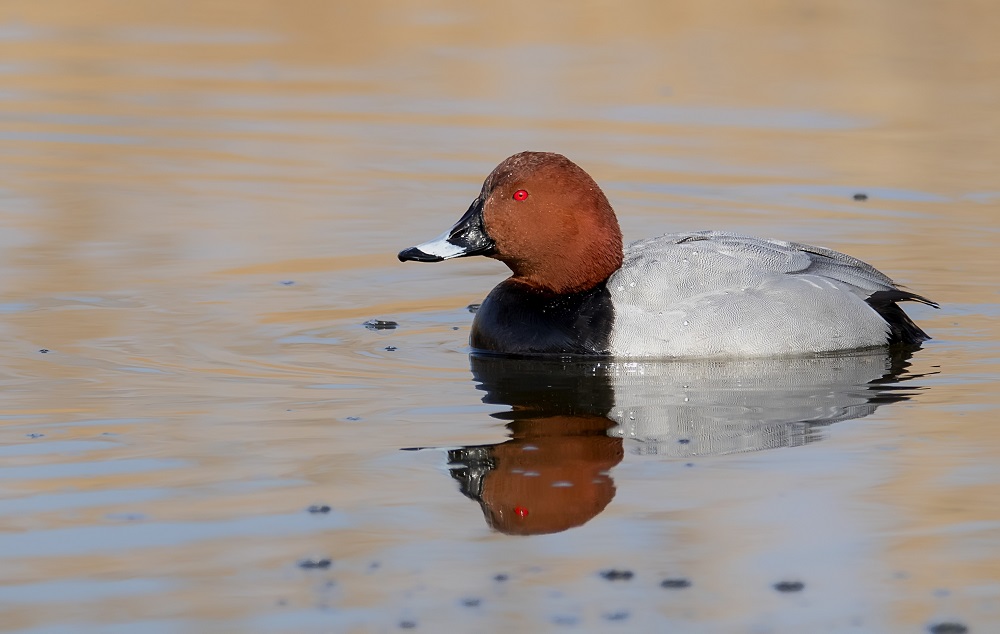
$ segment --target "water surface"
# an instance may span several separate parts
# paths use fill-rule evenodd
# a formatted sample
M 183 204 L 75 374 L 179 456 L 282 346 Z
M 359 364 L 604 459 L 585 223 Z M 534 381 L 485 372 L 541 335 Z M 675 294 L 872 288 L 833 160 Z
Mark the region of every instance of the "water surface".
M 0 247 L 3 366 L 0 409 L 0 630 L 14 632 L 155 632 L 506 631 L 864 632 L 991 631 L 1000 621 L 1000 325 L 1000 182 L 1000 10 L 990 3 L 747 3 L 513 4 L 503 11 L 461 3 L 191 2 L 14 2 L 0 7 Z M 678 230 L 723 229 L 829 246 L 867 260 L 943 308 L 906 308 L 934 338 L 918 351 L 733 363 L 526 363 L 468 356 L 469 308 L 505 275 L 502 264 L 482 259 L 402 266 L 394 253 L 437 234 L 461 215 L 496 162 L 523 148 L 564 152 L 606 188 L 628 240 Z M 369 319 L 395 320 L 393 329 L 366 328 Z

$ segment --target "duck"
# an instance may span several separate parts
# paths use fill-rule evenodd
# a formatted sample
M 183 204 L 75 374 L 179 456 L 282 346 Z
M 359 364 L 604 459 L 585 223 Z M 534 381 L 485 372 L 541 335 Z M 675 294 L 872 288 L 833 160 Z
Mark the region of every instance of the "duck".
M 900 287 L 872 265 L 838 251 L 810 245 L 712 230 L 670 233 L 624 245 L 618 219 L 605 193 L 586 171 L 560 153 L 524 151 L 504 159 L 486 178 L 479 194 L 457 222 L 438 237 L 398 252 L 399 261 L 433 262 L 479 255 L 502 261 L 512 273 L 485 297 L 475 314 L 468 343 L 475 353 L 521 356 L 552 355 L 640 359 L 773 357 L 811 355 L 898 345 L 917 346 L 930 338 L 898 305 L 909 300 L 938 308 L 937 303 Z

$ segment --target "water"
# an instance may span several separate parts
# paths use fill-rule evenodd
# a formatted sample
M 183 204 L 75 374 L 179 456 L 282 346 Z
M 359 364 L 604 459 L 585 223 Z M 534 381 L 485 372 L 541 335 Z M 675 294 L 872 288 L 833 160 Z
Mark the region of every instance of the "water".
M 0 10 L 0 262 L 3 268 L 0 453 L 0 630 L 14 632 L 136 632 L 525 631 L 854 632 L 992 631 L 1000 621 L 1000 397 L 999 221 L 1000 125 L 1000 10 L 990 4 L 810 3 L 572 5 L 516 3 L 502 12 L 486 5 L 293 2 L 136 3 L 99 0 L 86 3 L 7 2 Z M 934 339 L 911 355 L 864 354 L 782 363 L 527 364 L 469 357 L 466 343 L 474 304 L 505 275 L 502 265 L 485 259 L 402 266 L 394 253 L 444 230 L 465 210 L 494 164 L 522 148 L 560 151 L 581 164 L 606 188 L 629 240 L 676 230 L 716 228 L 820 244 L 863 258 L 943 308 L 907 307 Z M 399 322 L 394 329 L 366 329 L 369 318 Z

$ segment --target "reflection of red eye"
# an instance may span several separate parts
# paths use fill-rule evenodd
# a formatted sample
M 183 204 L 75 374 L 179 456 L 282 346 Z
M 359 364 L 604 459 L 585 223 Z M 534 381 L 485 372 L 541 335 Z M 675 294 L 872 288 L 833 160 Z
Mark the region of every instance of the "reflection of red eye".
M 524 517 L 528 516 L 529 512 L 527 508 L 519 506 L 514 508 L 515 514 L 519 517 Z
M 516 191 L 513 196 L 513 199 L 519 201 L 525 201 L 528 197 L 528 192 L 522 189 Z

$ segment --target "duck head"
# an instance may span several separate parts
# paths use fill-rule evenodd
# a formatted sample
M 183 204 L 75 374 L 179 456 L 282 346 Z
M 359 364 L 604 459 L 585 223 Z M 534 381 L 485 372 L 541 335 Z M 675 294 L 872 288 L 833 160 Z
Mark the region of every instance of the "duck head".
M 435 239 L 402 251 L 397 255 L 400 261 L 432 262 L 474 255 L 484 255 L 504 262 L 513 272 L 510 280 L 544 293 L 564 294 L 587 290 L 601 283 L 620 267 L 623 259 L 622 236 L 614 211 L 600 187 L 584 170 L 561 154 L 523 151 L 502 161 L 486 179 L 479 195 L 455 225 Z

